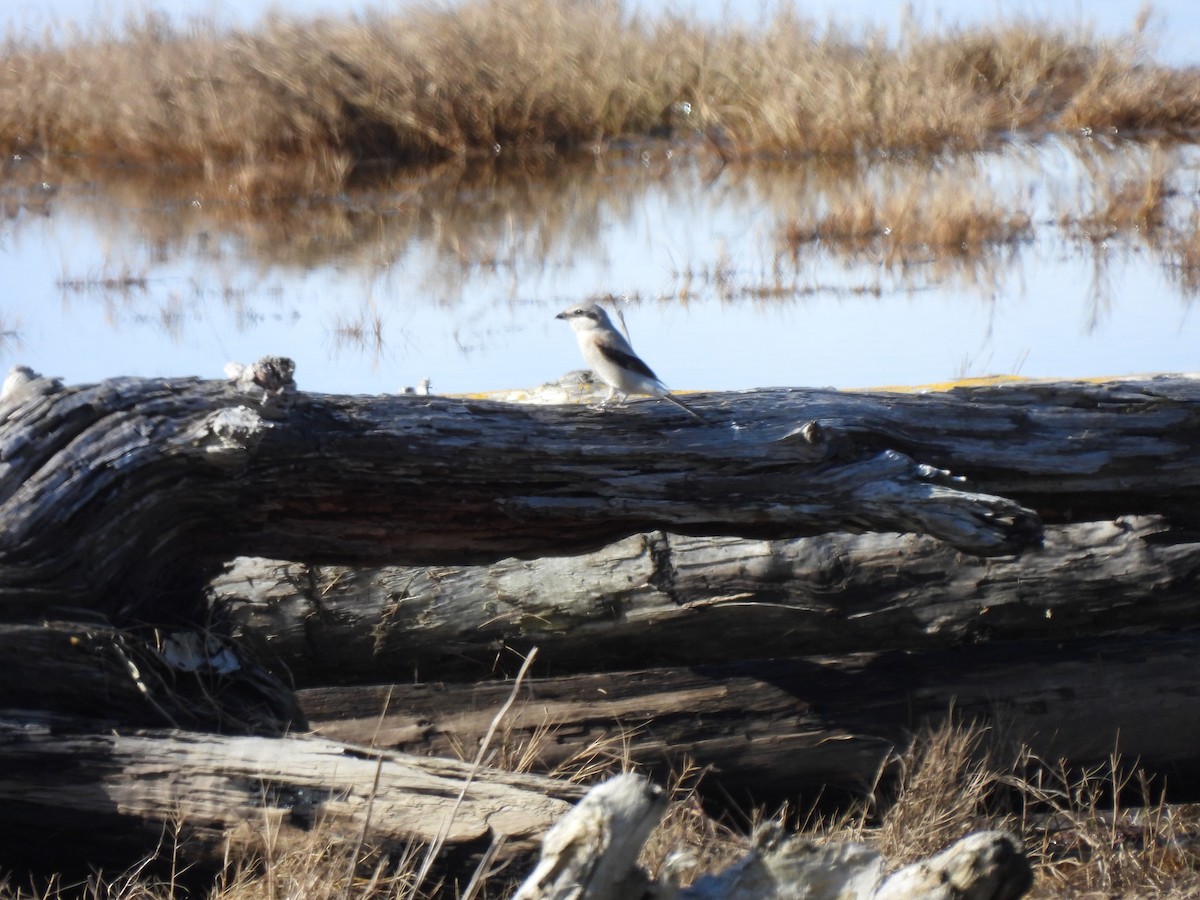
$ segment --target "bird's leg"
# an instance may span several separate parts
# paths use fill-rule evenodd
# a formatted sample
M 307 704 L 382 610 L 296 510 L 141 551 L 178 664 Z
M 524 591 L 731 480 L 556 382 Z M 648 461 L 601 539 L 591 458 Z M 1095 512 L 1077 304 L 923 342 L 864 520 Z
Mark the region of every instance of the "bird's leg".
M 588 404 L 589 409 L 599 411 L 607 409 L 609 405 L 612 401 L 614 396 L 615 390 L 611 385 L 606 385 L 608 392 L 605 397 L 597 401 Z
M 609 391 L 607 395 L 600 404 L 600 408 L 607 408 L 615 403 L 623 406 L 625 395 L 617 390 L 614 386 L 609 385 Z

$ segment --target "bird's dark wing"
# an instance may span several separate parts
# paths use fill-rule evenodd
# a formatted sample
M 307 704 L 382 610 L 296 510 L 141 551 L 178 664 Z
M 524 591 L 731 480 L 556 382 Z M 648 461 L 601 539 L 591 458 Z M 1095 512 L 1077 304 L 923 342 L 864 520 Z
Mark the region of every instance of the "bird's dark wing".
M 657 377 L 644 361 L 634 354 L 625 352 L 601 341 L 597 346 L 601 354 L 607 359 L 619 366 L 654 380 L 658 381 Z

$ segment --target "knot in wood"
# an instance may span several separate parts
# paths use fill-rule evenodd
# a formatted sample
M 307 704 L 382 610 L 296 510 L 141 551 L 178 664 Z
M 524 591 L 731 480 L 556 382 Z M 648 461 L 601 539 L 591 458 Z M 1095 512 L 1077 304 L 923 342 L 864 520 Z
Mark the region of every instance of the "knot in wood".
M 253 395 L 261 391 L 258 402 L 264 413 L 269 415 L 273 412 L 283 413 L 289 408 L 297 388 L 294 378 L 296 363 L 288 357 L 265 356 L 250 366 L 235 362 L 225 364 L 224 371 L 236 390 L 240 392 Z
M 239 465 L 255 450 L 270 426 L 256 411 L 246 406 L 238 406 L 222 409 L 210 415 L 205 422 L 204 433 L 199 442 L 205 451 L 208 460 L 219 465 Z

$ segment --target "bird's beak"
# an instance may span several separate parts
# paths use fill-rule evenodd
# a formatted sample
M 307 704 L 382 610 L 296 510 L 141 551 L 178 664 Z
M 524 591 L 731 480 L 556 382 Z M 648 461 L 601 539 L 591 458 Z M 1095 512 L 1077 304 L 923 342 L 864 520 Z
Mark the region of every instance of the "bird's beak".
M 565 319 L 567 318 L 567 314 L 565 312 L 561 312 L 554 317 L 557 319 Z

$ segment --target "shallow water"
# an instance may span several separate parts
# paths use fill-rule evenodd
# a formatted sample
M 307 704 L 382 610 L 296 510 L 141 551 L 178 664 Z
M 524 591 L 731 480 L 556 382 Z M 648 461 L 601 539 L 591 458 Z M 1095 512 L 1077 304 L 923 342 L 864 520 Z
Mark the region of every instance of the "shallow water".
M 731 168 L 685 148 L 657 146 L 630 155 L 543 170 L 425 173 L 388 189 L 304 202 L 268 213 L 193 197 L 172 187 L 124 181 L 67 186 L 29 179 L 32 188 L 5 191 L 7 217 L 0 230 L 0 281 L 5 285 L 0 366 L 21 362 L 76 383 L 120 374 L 220 376 L 224 362 L 277 354 L 294 357 L 302 389 L 356 393 L 394 392 L 429 377 L 436 392 L 460 393 L 535 386 L 581 366 L 571 331 L 553 315 L 568 304 L 597 295 L 625 295 L 625 318 L 635 346 L 668 384 L 680 389 L 726 390 L 778 385 L 855 387 L 928 383 L 969 376 L 1088 377 L 1199 369 L 1200 328 L 1195 292 L 1168 253 L 1132 229 L 1096 241 L 1058 220 L 1091 205 L 1098 172 L 1141 171 L 1150 153 L 1134 146 L 1113 154 L 1092 152 L 1084 141 L 1021 147 L 940 165 L 955 190 L 987 191 L 1033 213 L 1029 235 L 976 252 L 918 247 L 898 262 L 884 237 L 853 247 L 826 240 L 801 245 L 795 254 L 780 241 L 784 223 L 828 211 L 874 184 L 886 192 L 928 170 L 928 164 L 879 162 L 865 170 L 840 171 L 815 161 Z M 1196 191 L 1195 151 L 1171 154 L 1176 219 L 1185 219 Z M 33 162 L 12 165 L 29 176 Z
M 263 213 L 127 175 L 70 185 L 51 175 L 42 187 L 35 162 L 10 160 L 0 188 L 4 217 L 0 224 L 0 371 L 17 361 L 76 382 L 122 374 L 219 376 L 225 362 L 281 353 L 297 359 L 299 385 L 316 391 L 393 392 L 428 376 L 438 392 L 470 392 L 533 386 L 581 365 L 570 332 L 553 314 L 570 303 L 598 295 L 627 295 L 626 321 L 635 346 L 668 384 L 683 389 L 736 389 L 773 385 L 863 386 L 928 383 L 969 376 L 1087 377 L 1199 369 L 1195 274 L 1182 269 L 1159 237 L 1128 228 L 1095 240 L 1074 219 L 1093 204 L 1108 171 L 1145 170 L 1149 152 L 1133 143 L 1113 154 L 1094 135 L 1028 147 L 1013 144 L 976 158 L 937 162 L 957 191 L 993 191 L 1003 202 L 1032 213 L 1032 228 L 1017 240 L 981 249 L 908 248 L 899 259 L 884 237 L 853 248 L 826 239 L 787 249 L 779 238 L 788 221 L 808 221 L 849 202 L 873 179 L 885 194 L 908 177 L 902 159 L 851 174 L 814 161 L 723 168 L 709 157 L 669 147 L 540 171 L 430 172 L 376 191 L 308 202 Z M 17 30 L 53 23 L 116 22 L 142 0 L 53 0 L 5 8 Z M 1200 5 L 1172 0 L 1154 6 L 1164 60 L 1178 64 L 1200 61 Z M 908 3 L 804 3 L 806 13 L 854 27 L 896 28 Z M 1182 149 L 1168 154 L 1172 215 L 1181 231 L 1195 230 L 1196 152 Z M 1101 35 L 1127 31 L 1142 2 L 1110 0 L 1053 12 L 1058 21 L 1091 23 Z M 272 4 L 204 1 L 172 5 L 169 14 L 210 16 L 238 25 L 249 25 Z M 925 24 L 994 22 L 998 11 L 987 4 L 921 3 L 915 17 Z M 728 4 L 705 0 L 679 6 L 713 18 L 733 14 Z M 288 6 L 298 16 L 330 8 L 318 0 Z M 338 3 L 342 15 L 394 4 Z M 1005 8 L 1006 14 L 1046 15 L 1031 5 Z M 636 7 L 657 13 L 663 6 L 646 0 Z

